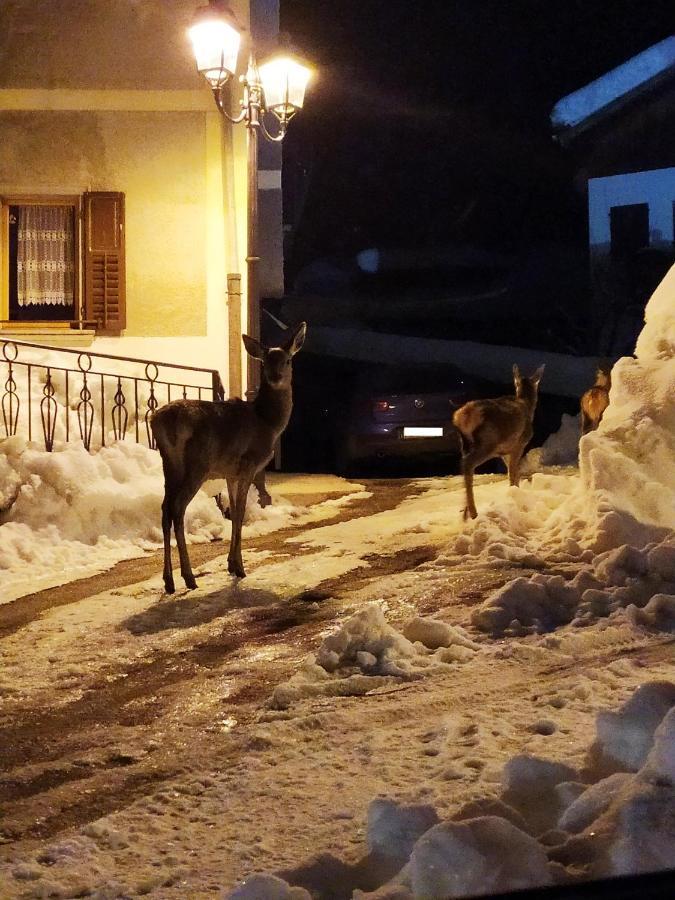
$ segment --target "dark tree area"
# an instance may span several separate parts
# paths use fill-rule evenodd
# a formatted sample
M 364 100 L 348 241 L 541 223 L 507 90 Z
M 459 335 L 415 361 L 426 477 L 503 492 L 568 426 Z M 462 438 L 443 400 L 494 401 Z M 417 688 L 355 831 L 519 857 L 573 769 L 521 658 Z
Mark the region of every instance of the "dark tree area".
M 331 254 L 351 254 L 366 246 L 444 246 L 456 240 L 510 252 L 541 241 L 586 246 L 585 198 L 575 189 L 572 159 L 552 140 L 549 115 L 555 102 L 672 32 L 673 10 L 671 0 L 509 0 L 282 0 L 282 26 L 317 67 L 318 77 L 307 98 L 306 107 L 291 128 L 284 152 L 287 219 L 294 227 L 287 253 L 289 285 L 299 270 L 314 259 Z

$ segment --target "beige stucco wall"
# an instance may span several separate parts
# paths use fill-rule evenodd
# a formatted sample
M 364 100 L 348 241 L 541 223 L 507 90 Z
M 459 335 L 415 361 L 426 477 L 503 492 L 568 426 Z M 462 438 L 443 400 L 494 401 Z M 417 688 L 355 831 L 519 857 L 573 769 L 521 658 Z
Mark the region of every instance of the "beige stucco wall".
M 196 72 L 186 30 L 199 0 L 5 0 L 0 6 L 0 196 L 21 193 L 81 194 L 88 190 L 123 191 L 126 198 L 127 328 L 119 344 L 134 342 L 134 354 L 159 355 L 160 343 L 153 348 L 151 338 L 203 338 L 205 355 L 212 361 L 227 344 L 226 273 L 240 272 L 245 297 L 246 179 L 246 129 L 224 126 L 206 86 Z M 231 5 L 244 29 L 248 24 L 248 0 L 236 0 Z
M 126 199 L 127 329 L 129 335 L 206 334 L 207 222 L 205 112 L 162 112 L 34 111 L 0 112 L 0 133 L 4 147 L 0 159 L 0 194 L 81 194 L 88 190 L 124 191 Z
M 206 4 L 207 0 L 1 0 L 0 10 L 0 86 L 17 88 L 120 89 L 186 89 L 202 87 L 186 36 L 186 30 L 197 7 Z M 232 0 L 231 5 L 243 27 L 248 23 L 248 0 Z

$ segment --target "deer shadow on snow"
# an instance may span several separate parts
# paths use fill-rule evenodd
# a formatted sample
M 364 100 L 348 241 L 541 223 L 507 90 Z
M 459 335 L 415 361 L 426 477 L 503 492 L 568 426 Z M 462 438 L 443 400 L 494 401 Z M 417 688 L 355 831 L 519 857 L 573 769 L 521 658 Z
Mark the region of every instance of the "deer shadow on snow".
M 169 599 L 163 598 L 149 608 L 131 616 L 119 624 L 118 630 L 125 630 L 134 635 L 153 634 L 169 630 L 193 628 L 226 616 L 230 612 L 239 609 L 252 609 L 260 607 L 287 606 L 288 598 L 267 589 L 245 587 L 236 580 L 230 585 L 199 597 L 189 592 Z

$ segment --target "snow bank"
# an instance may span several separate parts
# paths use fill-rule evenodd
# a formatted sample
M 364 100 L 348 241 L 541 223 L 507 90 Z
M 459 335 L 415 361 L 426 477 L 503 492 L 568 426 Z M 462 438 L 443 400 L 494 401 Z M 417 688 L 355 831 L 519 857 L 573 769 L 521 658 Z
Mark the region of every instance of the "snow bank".
M 524 581 L 508 587 L 475 616 L 477 626 L 502 634 L 513 620 L 526 628 L 544 629 L 579 616 L 606 614 L 619 606 L 645 608 L 651 598 L 661 594 L 644 613 L 631 612 L 637 624 L 672 627 L 673 605 L 668 598 L 675 593 L 672 560 L 675 519 L 675 267 L 671 269 L 647 304 L 645 326 L 637 342 L 636 357 L 619 359 L 613 370 L 610 403 L 598 429 L 579 440 L 579 478 L 540 472 L 485 510 L 452 543 L 438 563 L 450 563 L 455 556 L 468 555 L 504 559 L 536 569 L 549 560 L 589 562 L 596 554 L 619 551 L 626 566 L 611 558 L 606 564 L 615 568 L 614 576 L 600 568 L 590 573 L 598 583 L 587 578 L 574 586 L 577 598 L 563 591 L 559 580 L 536 581 L 528 588 Z M 567 416 L 560 432 L 530 458 L 534 466 L 563 460 L 572 451 L 578 432 L 575 420 Z M 592 587 L 605 592 L 605 596 L 583 593 Z
M 641 549 L 625 544 L 597 556 L 568 583 L 563 577 L 538 574 L 529 579 L 521 578 L 513 580 L 492 594 L 472 615 L 472 623 L 481 630 L 494 635 L 519 635 L 549 631 L 558 626 L 569 623 L 579 626 L 588 626 L 602 617 L 614 617 L 626 609 L 630 621 L 636 626 L 675 631 L 675 537 L 661 542 Z
M 122 559 L 137 556 L 161 545 L 161 504 L 163 496 L 163 474 L 159 454 L 141 445 L 124 441 L 88 454 L 82 444 L 57 444 L 50 454 L 17 436 L 0 442 L 0 602 L 7 602 L 24 593 L 102 571 Z M 189 505 L 186 514 L 186 532 L 191 543 L 229 537 L 230 525 L 224 520 L 213 499 L 201 490 Z M 247 510 L 247 521 L 256 523 L 248 533 L 275 528 L 296 512 L 291 506 L 281 504 L 261 509 L 252 489 Z
M 243 883 L 228 894 L 229 900 L 311 900 L 310 894 L 302 888 L 289 886 L 286 882 L 275 876 L 267 874 L 255 874 L 246 879 Z
M 563 412 L 560 428 L 549 436 L 540 447 L 532 449 L 525 457 L 522 468 L 524 473 L 537 471 L 546 466 L 568 466 L 576 464 L 578 456 L 580 433 L 580 415 L 572 416 Z
M 444 822 L 431 829 L 417 842 L 411 854 L 407 876 L 414 898 L 475 896 L 548 885 L 552 883 L 545 851 L 537 841 L 502 818 L 494 817 L 484 817 L 462 822 Z
M 368 855 L 354 869 L 373 871 L 374 860 L 386 858 L 399 872 L 383 876 L 380 886 L 371 892 L 354 891 L 354 900 L 423 900 L 475 896 L 560 883 L 576 883 L 581 879 L 655 871 L 675 867 L 675 683 L 654 682 L 641 685 L 618 711 L 601 711 L 597 717 L 597 737 L 589 752 L 583 773 L 564 763 L 523 754 L 508 760 L 502 772 L 500 796 L 475 800 L 442 822 L 432 805 L 407 806 L 381 797 L 371 801 L 367 818 Z M 269 882 L 276 892 L 265 896 L 292 897 L 290 884 Z M 610 757 L 620 770 L 610 775 L 603 774 L 600 762 Z M 258 898 L 258 893 L 240 893 L 242 886 L 228 896 L 232 898 Z M 331 874 L 325 874 L 325 889 L 331 889 Z
M 466 661 L 479 649 L 479 645 L 471 641 L 463 630 L 439 621 L 417 617 L 407 624 L 402 634 L 389 624 L 380 605 L 372 602 L 349 618 L 341 627 L 322 642 L 315 659 L 309 657 L 299 672 L 275 688 L 271 701 L 273 708 L 284 709 L 304 697 L 362 695 L 380 686 L 393 683 L 398 679 L 415 679 L 433 671 L 448 670 L 451 664 Z

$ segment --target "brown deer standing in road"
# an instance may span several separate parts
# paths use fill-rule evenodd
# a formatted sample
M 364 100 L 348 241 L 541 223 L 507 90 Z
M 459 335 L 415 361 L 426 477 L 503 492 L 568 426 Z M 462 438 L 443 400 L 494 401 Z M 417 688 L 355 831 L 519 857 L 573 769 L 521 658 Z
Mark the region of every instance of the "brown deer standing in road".
M 466 496 L 466 506 L 463 513 L 464 519 L 477 517 L 473 491 L 473 477 L 476 467 L 488 460 L 498 456 L 502 458 L 507 466 L 511 485 L 519 486 L 519 466 L 522 455 L 533 434 L 532 424 L 538 396 L 538 388 L 544 369 L 543 364 L 531 377 L 521 377 L 518 365 L 513 365 L 515 396 L 470 401 L 454 412 L 453 423 L 460 433 L 462 448 L 462 472 L 464 477 Z
M 306 325 L 303 321 L 293 332 L 283 347 L 267 348 L 249 336 L 242 335 L 246 351 L 261 362 L 262 380 L 257 396 L 252 402 L 235 399 L 219 402 L 196 400 L 176 400 L 162 407 L 152 416 L 151 427 L 162 459 L 165 481 L 165 494 L 162 506 L 162 524 L 164 543 L 164 583 L 167 594 L 175 591 L 172 567 L 170 539 L 173 525 L 179 554 L 181 574 L 188 588 L 196 588 L 184 534 L 185 509 L 205 480 L 223 478 L 227 481 L 232 528 L 227 571 L 241 578 L 245 577 L 241 551 L 241 532 L 249 486 L 272 457 L 276 442 L 287 426 L 292 411 L 292 358 L 302 347 L 306 333 Z
M 583 436 L 593 430 L 597 429 L 602 418 L 605 410 L 609 404 L 609 392 L 611 388 L 611 371 L 609 366 L 597 366 L 595 384 L 583 394 L 580 401 L 581 411 L 581 432 Z

